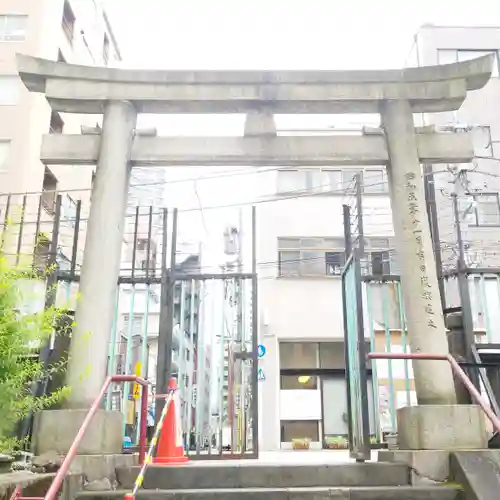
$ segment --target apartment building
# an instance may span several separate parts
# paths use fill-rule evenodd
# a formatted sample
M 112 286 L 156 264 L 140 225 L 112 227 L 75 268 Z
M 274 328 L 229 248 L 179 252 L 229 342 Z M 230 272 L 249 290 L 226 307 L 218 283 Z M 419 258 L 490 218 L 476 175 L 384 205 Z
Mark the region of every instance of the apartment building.
M 40 261 L 46 262 L 58 191 L 62 197 L 61 215 L 62 219 L 59 234 L 59 263 L 62 268 L 68 267 L 71 257 L 76 201 L 82 199 L 82 217 L 84 221 L 88 213 L 93 168 L 77 166 L 44 166 L 39 159 L 43 134 L 80 133 L 82 125 L 94 126 L 102 118 L 89 115 L 66 115 L 52 111 L 44 96 L 28 92 L 17 75 L 16 52 L 54 60 L 87 65 L 115 65 L 119 63 L 121 55 L 106 13 L 97 0 L 3 0 L 0 5 L 0 215 L 3 221 L 9 206 L 9 218 L 14 219 L 23 211 L 26 224 L 22 233 L 21 252 L 31 254 L 35 245 L 41 256 Z M 81 264 L 84 240 L 85 222 L 80 225 L 79 252 L 77 262 Z M 40 192 L 42 197 L 42 207 L 40 225 L 36 224 Z M 8 201 L 7 193 L 22 193 L 12 195 Z
M 458 202 L 460 225 L 467 263 L 470 267 L 487 268 L 500 268 L 500 194 L 500 117 L 497 111 L 500 103 L 500 27 L 481 27 L 445 26 L 423 25 L 415 36 L 413 46 L 407 62 L 409 66 L 445 64 L 466 60 L 488 54 L 494 54 L 492 78 L 483 89 L 469 93 L 464 105 L 456 112 L 419 116 L 415 118 L 443 129 L 458 131 L 469 130 L 473 132 L 476 158 L 472 164 L 461 165 L 435 166 L 434 172 L 440 236 L 444 269 L 456 268 L 458 245 L 451 196 L 456 193 Z M 470 285 L 471 302 L 476 332 L 485 334 L 484 338 L 492 342 L 500 342 L 500 331 L 493 329 L 500 319 L 499 289 L 496 276 L 492 274 L 472 277 Z M 447 288 L 449 305 L 456 305 L 458 292 L 451 282 Z
M 79 0 L 4 0 L 0 6 L 0 126 L 0 183 L 2 192 L 31 192 L 51 188 L 65 189 L 89 187 L 92 177 L 92 169 L 76 167 L 45 168 L 39 160 L 42 135 L 46 133 L 79 132 L 81 123 L 96 125 L 96 120 L 90 117 L 66 116 L 52 112 L 44 96 L 30 93 L 25 89 L 17 75 L 15 55 L 21 53 L 49 59 L 89 65 L 115 65 L 121 58 L 111 26 L 104 10 L 97 1 Z

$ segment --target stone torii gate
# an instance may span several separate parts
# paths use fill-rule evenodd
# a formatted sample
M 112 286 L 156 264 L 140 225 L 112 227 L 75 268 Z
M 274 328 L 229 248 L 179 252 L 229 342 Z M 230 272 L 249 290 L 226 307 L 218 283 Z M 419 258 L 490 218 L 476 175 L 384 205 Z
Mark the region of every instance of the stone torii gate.
M 120 262 L 120 253 L 130 170 L 133 165 L 275 165 L 284 166 L 387 165 L 395 234 L 400 263 L 411 351 L 441 354 L 449 351 L 439 297 L 438 284 L 424 197 L 421 162 L 468 162 L 473 158 L 472 138 L 467 134 L 439 134 L 425 129 L 415 130 L 412 114 L 458 110 L 469 92 L 481 88 L 489 81 L 493 61 L 492 55 L 451 65 L 378 71 L 143 71 L 79 66 L 18 55 L 19 74 L 29 91 L 44 93 L 53 110 L 66 113 L 104 114 L 101 135 L 53 135 L 43 137 L 42 161 L 47 164 L 97 164 L 80 285 L 81 300 L 76 313 L 67 383 L 75 389 L 67 401 L 67 408 L 74 410 L 71 415 L 57 417 L 79 420 L 99 392 L 105 376 L 107 354 Z M 478 407 L 457 406 L 452 373 L 447 363 L 414 361 L 416 390 L 419 406 L 412 409 L 407 425 L 426 426 L 431 419 L 433 428 L 468 425 L 471 417 L 479 419 Z M 215 137 L 175 138 L 135 136 L 137 113 L 241 113 L 247 115 L 244 137 Z M 383 129 L 358 137 L 277 137 L 273 114 L 381 113 Z M 102 422 L 109 418 L 103 410 Z M 110 424 L 106 432 L 115 432 Z M 114 424 L 119 434 L 122 426 Z

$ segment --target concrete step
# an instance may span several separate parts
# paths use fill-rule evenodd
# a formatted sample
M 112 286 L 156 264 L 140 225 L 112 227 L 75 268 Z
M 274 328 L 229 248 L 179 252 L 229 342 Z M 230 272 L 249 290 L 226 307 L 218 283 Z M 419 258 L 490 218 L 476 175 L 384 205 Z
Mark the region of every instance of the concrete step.
M 280 488 L 305 487 L 392 486 L 407 485 L 411 483 L 409 469 L 405 464 L 387 463 L 357 463 L 314 465 L 301 465 L 265 464 L 248 461 L 244 464 L 240 462 L 232 464 L 211 462 L 197 463 L 192 462 L 186 465 L 174 466 L 150 466 L 146 472 L 143 485 L 144 489 L 175 490 L 179 489 L 242 488 L 261 488 L 265 487 Z M 139 467 L 117 470 L 117 478 L 121 488 L 132 488 L 139 469 Z
M 361 487 L 339 488 L 328 487 L 286 488 L 236 488 L 218 489 L 140 490 L 136 496 L 137 500 L 260 500 L 264 499 L 269 500 L 458 500 L 462 490 L 446 486 L 434 486 L 416 487 L 408 486 L 378 487 Z M 83 492 L 77 495 L 76 500 L 121 500 L 127 491 L 116 491 L 112 492 Z

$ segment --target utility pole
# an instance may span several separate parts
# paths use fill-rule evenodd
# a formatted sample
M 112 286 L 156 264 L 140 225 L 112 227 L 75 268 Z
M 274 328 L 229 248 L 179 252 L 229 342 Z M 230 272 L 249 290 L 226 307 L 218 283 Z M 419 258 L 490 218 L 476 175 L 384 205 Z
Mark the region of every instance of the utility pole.
M 236 409 L 235 414 L 236 418 L 233 424 L 233 445 L 235 444 L 238 450 L 240 446 L 240 432 L 242 424 L 242 413 L 244 405 L 244 397 L 243 378 L 242 374 L 244 367 L 244 362 L 239 356 L 235 358 L 234 367 L 234 379 L 235 401 Z M 240 277 L 235 280 L 236 325 L 235 346 L 235 355 L 241 353 L 243 349 L 243 294 L 242 290 L 243 286 L 243 281 Z M 243 273 L 242 245 L 242 239 L 243 213 L 240 207 L 239 214 L 237 241 L 237 273 Z
M 455 191 L 452 196 L 455 229 L 458 249 L 457 272 L 457 276 L 461 305 L 461 309 L 463 332 L 462 355 L 468 363 L 475 363 L 475 358 L 473 354 L 473 348 L 475 345 L 475 338 L 468 275 L 468 268 L 465 255 L 465 251 L 461 227 L 461 220 L 458 202 L 458 196 Z M 470 370 L 469 377 L 477 389 L 480 389 L 479 377 L 476 370 Z M 470 398 L 468 394 L 461 397 L 465 400 L 461 401 L 462 405 L 465 401 L 470 403 Z
M 439 228 L 438 223 L 437 210 L 433 167 L 429 164 L 423 164 L 424 185 L 424 189 L 431 235 L 435 258 L 436 267 L 442 310 L 446 309 L 446 301 L 443 272 L 441 246 Z
M 364 236 L 363 213 L 363 180 L 362 175 L 359 171 L 355 176 L 356 202 L 355 201 L 356 207 L 357 233 L 359 254 L 362 259 L 364 258 L 365 245 Z

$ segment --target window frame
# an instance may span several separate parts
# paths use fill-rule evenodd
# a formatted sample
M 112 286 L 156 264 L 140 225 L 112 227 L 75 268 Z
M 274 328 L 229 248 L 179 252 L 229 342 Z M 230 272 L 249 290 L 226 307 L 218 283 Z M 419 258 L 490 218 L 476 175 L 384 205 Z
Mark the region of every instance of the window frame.
M 28 15 L 24 14 L 10 14 L 6 13 L 0 15 L 0 43 L 21 43 L 26 41 L 27 35 Z M 6 28 L 8 25 L 8 20 L 15 18 L 24 19 L 24 26 L 22 38 L 16 38 L 12 39 L 12 34 L 10 34 L 10 38 L 5 38 L 8 36 Z M 2 25 L 3 27 L 3 32 L 2 29 Z
M 0 155 L 0 174 L 7 174 L 9 171 L 9 158 L 12 144 L 11 143 L 11 139 L 5 139 L 0 137 L 0 152 L 2 152 Z
M 18 75 L 6 74 L 0 74 L 0 108 L 10 106 L 17 106 L 21 99 L 21 93 L 22 83 Z M 7 87 L 3 86 L 3 90 L 8 89 L 8 85 L 12 84 L 11 90 L 13 91 L 12 95 L 6 94 L 2 91 L 2 83 L 7 84 Z M 9 96 L 9 99 L 6 97 Z
M 319 278 L 340 277 L 342 273 L 343 265 L 338 274 L 328 273 L 327 254 L 340 254 L 344 256 L 343 260 L 345 265 L 345 248 L 344 244 L 333 245 L 332 243 L 339 243 L 343 238 L 336 236 L 326 237 L 277 237 L 278 261 L 278 278 Z M 323 260 L 317 261 L 323 268 L 322 272 L 305 272 L 307 266 L 302 264 L 305 260 L 302 254 L 310 252 L 323 254 Z M 297 265 L 293 272 L 284 272 L 284 269 L 287 264 L 296 262 Z M 295 253 L 299 256 L 295 259 L 284 259 L 282 255 L 286 253 Z M 283 245 L 284 240 L 294 243 L 293 240 L 296 240 L 297 246 Z M 303 244 L 308 241 L 311 242 L 316 240 L 318 245 Z M 307 262 L 311 261 L 309 258 Z
M 343 195 L 345 190 L 349 188 L 351 181 L 345 179 L 351 172 L 353 177 L 356 173 L 360 173 L 363 183 L 367 173 L 374 172 L 380 172 L 382 175 L 382 189 L 377 191 L 373 190 L 366 190 L 363 184 L 363 194 L 372 195 L 387 195 L 389 191 L 388 186 L 388 180 L 386 168 L 382 165 L 378 166 L 375 165 L 370 168 L 360 167 L 339 168 L 334 166 L 330 167 L 304 168 L 282 168 L 277 171 L 277 182 L 276 190 L 278 194 L 304 193 L 307 192 L 329 195 Z M 295 172 L 302 175 L 301 186 L 294 189 L 282 189 L 279 177 L 287 172 Z M 316 185 L 314 179 L 318 174 L 320 178 L 324 175 L 328 175 L 328 183 Z M 338 180 L 332 183 L 328 173 L 334 173 L 338 174 Z
M 474 227 L 500 227 L 500 198 L 499 193 L 489 192 L 485 192 L 483 193 L 475 193 L 471 195 L 474 201 L 474 207 L 473 212 L 475 220 L 475 223 L 469 224 L 469 226 Z M 478 209 L 479 199 L 486 196 L 489 197 L 493 197 L 496 199 L 497 213 L 497 222 L 492 224 L 486 223 L 480 223 L 480 217 Z
M 64 0 L 62 17 L 61 20 L 61 26 L 63 30 L 70 45 L 72 46 L 74 41 L 75 36 L 75 32 L 76 16 L 72 7 L 69 0 Z
M 491 77 L 496 78 L 500 77 L 500 49 L 496 48 L 492 49 L 482 49 L 474 48 L 476 49 L 464 48 L 437 48 L 437 61 L 438 65 L 445 64 L 450 64 L 467 61 L 468 59 L 461 60 L 460 62 L 459 55 L 461 53 L 467 52 L 474 53 L 476 52 L 485 55 L 485 53 L 492 53 L 495 57 L 495 62 L 492 69 L 492 73 Z M 444 52 L 450 53 L 453 52 L 455 53 L 455 61 L 451 62 L 441 63 L 439 59 L 440 53 Z
M 278 261 L 277 259 L 278 278 L 292 279 L 303 278 L 340 278 L 346 261 L 344 242 L 340 245 L 343 238 L 336 236 L 315 237 L 295 236 L 284 236 L 277 238 Z M 372 260 L 373 254 L 382 254 L 382 269 L 386 271 L 381 275 L 391 275 L 395 269 L 399 269 L 395 252 L 395 236 L 371 236 L 365 238 L 365 251 L 363 260 L 364 272 L 369 275 L 380 276 L 380 273 L 372 273 Z M 302 266 L 303 254 L 309 252 L 324 253 L 324 273 L 311 273 L 303 272 Z M 329 272 L 329 266 L 333 266 L 328 257 L 339 254 L 341 264 L 335 272 Z M 283 259 L 283 253 L 296 253 L 297 257 L 293 259 Z M 287 263 L 298 263 L 294 269 L 284 272 Z M 318 245 L 309 244 L 317 239 Z

